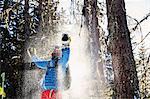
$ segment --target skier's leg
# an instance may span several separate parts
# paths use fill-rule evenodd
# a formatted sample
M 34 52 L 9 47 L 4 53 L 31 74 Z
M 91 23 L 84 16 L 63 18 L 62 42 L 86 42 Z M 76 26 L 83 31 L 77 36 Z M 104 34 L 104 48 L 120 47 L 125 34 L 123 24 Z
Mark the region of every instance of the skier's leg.
M 49 99 L 56 99 L 56 91 L 53 89 L 51 89 L 49 95 Z
M 51 98 L 49 99 L 62 99 L 62 97 L 61 92 L 57 90 L 58 91 L 54 90 L 52 91 L 51 92 L 50 96 L 51 94 Z
M 52 99 L 50 98 L 49 97 L 50 90 L 46 90 L 42 92 L 41 99 Z

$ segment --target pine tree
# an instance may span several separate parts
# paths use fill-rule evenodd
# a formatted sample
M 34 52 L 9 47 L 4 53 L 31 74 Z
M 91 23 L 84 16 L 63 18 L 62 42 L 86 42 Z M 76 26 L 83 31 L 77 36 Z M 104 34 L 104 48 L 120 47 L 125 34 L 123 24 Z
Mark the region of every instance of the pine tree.
M 2 65 L 0 73 L 5 72 L 6 74 L 6 79 L 5 83 L 6 87 L 5 90 L 8 98 L 14 99 L 22 94 L 22 90 L 23 78 L 24 65 L 25 65 L 24 57 L 25 43 L 31 34 L 31 30 L 32 32 L 33 30 L 30 26 L 31 22 L 30 22 L 30 16 L 28 12 L 28 7 L 25 8 L 23 1 L 3 0 L 5 1 L 0 1 L 1 5 L 1 9 L 2 9 L 0 13 L 1 18 L 0 19 L 0 23 L 1 43 L 1 53 L 0 57 L 1 65 L 0 65 L 1 67 Z M 34 29 L 35 29 L 38 23 L 38 21 L 33 21 L 35 22 L 32 22 Z M 26 1 L 26 6 L 28 6 L 28 1 Z M 34 12 L 34 17 L 35 19 L 36 15 Z M 30 23 L 28 24 L 27 24 L 29 21 Z M 25 10 L 26 8 L 26 11 Z M 25 14 L 26 13 L 26 16 Z M 29 33 L 26 33 L 27 32 Z

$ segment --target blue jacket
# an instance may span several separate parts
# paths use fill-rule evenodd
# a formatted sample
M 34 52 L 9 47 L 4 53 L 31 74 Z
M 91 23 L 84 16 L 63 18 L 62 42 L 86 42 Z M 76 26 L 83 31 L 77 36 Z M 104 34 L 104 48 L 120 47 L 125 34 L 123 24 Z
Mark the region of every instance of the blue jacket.
M 42 69 L 46 70 L 46 73 L 42 83 L 42 88 L 45 90 L 52 89 L 56 89 L 56 91 L 58 87 L 57 74 L 57 69 L 55 67 L 55 61 L 57 60 L 51 60 L 53 59 L 49 60 L 43 60 L 39 58 L 38 59 L 35 55 L 32 57 L 32 61 L 36 64 L 37 67 Z M 58 66 L 62 66 L 62 71 L 64 75 L 66 72 L 66 68 L 67 70 L 68 64 L 67 66 L 68 62 L 70 53 L 70 48 L 63 48 L 62 51 L 62 55 L 58 61 Z

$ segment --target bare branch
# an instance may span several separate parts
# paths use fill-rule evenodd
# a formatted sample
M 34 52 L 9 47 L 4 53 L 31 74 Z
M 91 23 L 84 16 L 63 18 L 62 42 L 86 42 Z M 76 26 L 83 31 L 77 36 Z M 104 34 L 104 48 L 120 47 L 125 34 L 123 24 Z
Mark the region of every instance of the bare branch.
M 137 44 L 133 50 L 146 39 L 146 36 L 147 38 L 150 33 L 149 31 L 142 40 Z
M 150 53 L 149 55 L 146 63 L 146 67 L 148 65 L 150 58 Z
M 126 16 L 134 20 L 136 23 L 137 24 L 139 25 L 140 31 L 142 34 L 142 29 L 139 22 L 136 18 L 131 17 L 131 16 L 128 15 Z M 136 27 L 132 28 L 130 29 L 134 31 L 137 29 L 137 26 L 135 30 L 134 28 Z
M 140 23 L 141 24 L 144 20 L 147 20 L 150 15 L 150 11 L 143 19 L 138 22 L 136 19 L 136 21 L 137 23 L 135 27 L 131 29 L 135 30 L 136 30 L 136 29 Z

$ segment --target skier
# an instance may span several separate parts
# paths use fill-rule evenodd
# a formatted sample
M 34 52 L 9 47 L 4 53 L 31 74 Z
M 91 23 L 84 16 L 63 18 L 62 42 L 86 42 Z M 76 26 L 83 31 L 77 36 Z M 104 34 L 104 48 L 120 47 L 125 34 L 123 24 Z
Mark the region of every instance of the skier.
M 61 66 L 62 70 L 62 73 L 65 78 L 64 79 L 64 87 L 65 85 L 64 89 L 68 89 L 70 87 L 70 78 L 68 78 L 69 71 L 68 67 L 69 68 L 68 62 L 70 53 L 70 50 L 69 45 L 70 41 L 71 41 L 69 36 L 67 35 L 69 34 L 63 34 L 62 39 L 63 42 L 62 45 L 63 46 L 60 53 L 59 47 L 56 46 L 54 50 L 51 55 L 52 55 L 51 59 L 47 61 L 48 60 L 42 60 L 38 58 L 34 55 L 32 57 L 32 62 L 34 62 L 37 67 L 42 69 L 46 70 L 46 73 L 42 83 L 42 87 L 43 91 L 41 97 L 41 99 L 62 99 L 61 94 L 58 88 L 58 83 L 57 76 L 58 76 L 57 74 L 58 66 Z M 69 81 L 65 81 L 65 80 L 69 80 Z

